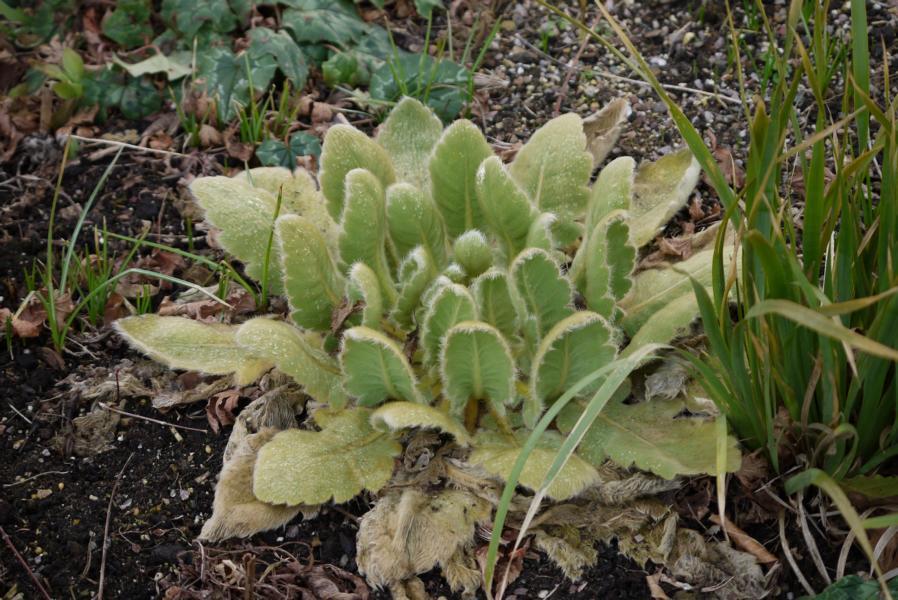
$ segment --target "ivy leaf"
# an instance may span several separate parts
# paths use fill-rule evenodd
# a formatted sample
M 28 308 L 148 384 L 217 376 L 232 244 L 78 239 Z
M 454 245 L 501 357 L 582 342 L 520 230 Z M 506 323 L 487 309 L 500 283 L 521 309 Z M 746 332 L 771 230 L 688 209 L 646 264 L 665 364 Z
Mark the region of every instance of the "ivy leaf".
M 463 321 L 469 321 L 477 318 L 477 311 L 475 303 L 467 288 L 461 285 L 453 283 L 442 287 L 427 301 L 420 341 L 425 353 L 424 361 L 431 364 L 437 361 L 443 338 L 451 327 Z
M 590 192 L 588 186 L 593 167 L 593 158 L 586 150 L 586 139 L 581 118 L 577 114 L 570 113 L 553 119 L 538 129 L 517 154 L 509 169 L 511 176 L 526 191 L 533 203 L 540 212 L 554 213 L 562 222 L 571 223 L 583 213 Z M 561 245 L 568 245 L 573 239 L 560 239 Z
M 401 446 L 387 435 L 374 430 L 369 423 L 371 411 L 359 408 L 340 412 L 329 417 L 321 432 L 295 429 L 280 432 L 259 450 L 253 475 L 253 493 L 259 500 L 272 504 L 297 505 L 301 504 L 316 505 L 332 500 L 338 504 L 346 502 L 365 490 L 376 492 L 386 485 L 392 475 L 395 457 L 401 452 Z
M 429 167 L 433 198 L 443 217 L 450 237 L 454 238 L 469 230 L 479 227 L 482 219 L 475 189 L 478 168 L 485 159 L 493 154 L 492 150 L 478 127 L 467 120 L 457 120 L 444 130 L 442 136 L 435 146 L 429 162 Z
M 346 396 L 341 387 L 342 374 L 338 363 L 323 350 L 320 336 L 310 332 L 305 333 L 286 323 L 266 318 L 258 317 L 245 322 L 236 331 L 236 342 L 254 356 L 259 356 L 274 363 L 277 369 L 293 378 L 298 384 L 302 386 L 307 394 L 319 402 L 327 403 L 334 408 L 343 408 L 346 403 Z
M 287 168 L 295 168 L 298 157 L 305 156 L 319 157 L 321 152 L 321 143 L 315 136 L 305 132 L 295 132 L 290 138 L 289 145 L 278 139 L 266 139 L 257 147 L 255 155 L 264 166 L 281 166 Z
M 205 28 L 217 33 L 227 33 L 233 30 L 238 24 L 237 18 L 232 11 L 227 0 L 205 0 L 201 2 L 196 2 L 192 0 L 162 0 L 161 13 L 162 19 L 169 24 L 187 40 L 191 40 L 199 34 L 201 30 Z
M 517 301 L 512 294 L 511 286 L 506 272 L 499 269 L 493 268 L 479 276 L 473 281 L 471 288 L 482 320 L 497 328 L 504 336 L 511 338 L 517 332 L 520 321 L 517 306 Z
M 328 129 L 324 139 L 319 177 L 322 192 L 327 200 L 330 213 L 335 220 L 339 220 L 342 212 L 345 198 L 345 183 L 347 175 L 351 170 L 359 168 L 365 169 L 375 175 L 384 189 L 396 181 L 396 176 L 392 162 L 386 151 L 378 144 L 362 132 L 351 126 L 339 124 Z
M 485 400 L 498 415 L 505 415 L 505 405 L 515 400 L 515 372 L 514 361 L 510 348 L 498 330 L 485 323 L 474 321 L 463 321 L 449 329 L 442 344 L 440 355 L 440 373 L 444 388 L 443 393 L 450 402 L 451 412 L 456 415 L 462 414 L 469 400 Z
M 409 428 L 435 429 L 452 435 L 460 446 L 467 447 L 471 442 L 471 438 L 463 426 L 455 419 L 443 411 L 428 405 L 406 402 L 388 402 L 375 410 L 371 417 L 371 424 L 377 430 L 393 432 Z
M 686 408 L 681 400 L 652 400 L 629 405 L 618 399 L 611 399 L 590 427 L 577 450 L 578 454 L 596 467 L 609 458 L 626 469 L 632 466 L 654 473 L 665 479 L 672 479 L 679 475 L 716 474 L 716 454 L 717 434 L 714 420 L 698 417 L 676 417 Z M 583 407 L 572 401 L 559 415 L 557 421 L 560 431 L 569 431 L 580 416 Z M 741 467 L 741 454 L 736 440 L 730 436 L 728 442 L 726 471 L 735 472 Z
M 440 267 L 445 264 L 447 256 L 447 245 L 442 218 L 431 200 L 419 188 L 407 183 L 395 183 L 387 189 L 386 207 L 390 238 L 399 256 L 403 258 L 414 248 L 420 246 L 428 251 L 434 264 Z
M 429 190 L 430 185 L 428 169 L 428 163 L 433 148 L 440 137 L 443 129 L 442 122 L 426 107 L 414 98 L 404 97 L 393 109 L 383 124 L 376 140 L 387 152 L 392 159 L 399 180 L 410 183 L 423 191 Z
M 149 0 L 119 0 L 112 11 L 107 13 L 102 22 L 102 30 L 104 35 L 126 49 L 130 49 L 145 44 L 153 35 L 153 30 L 149 22 L 151 14 L 151 8 Z
M 504 480 L 508 478 L 529 435 L 528 431 L 522 430 L 513 435 L 487 430 L 483 430 L 475 436 L 474 449 L 468 460 L 470 464 L 482 466 L 486 471 Z M 587 488 L 599 482 L 599 474 L 591 465 L 573 453 L 547 491 L 547 497 L 557 501 L 565 500 L 577 495 Z M 540 489 L 561 445 L 563 439 L 556 431 L 545 431 L 527 460 L 518 480 L 520 484 L 534 491 Z
M 115 328 L 129 344 L 149 357 L 174 369 L 192 370 L 214 375 L 234 374 L 238 384 L 245 385 L 255 380 L 273 366 L 272 362 L 253 354 L 238 344 L 235 337 L 236 327 L 219 324 L 209 324 L 182 317 L 164 317 L 156 315 L 145 315 L 116 320 Z
M 296 90 L 303 90 L 308 76 L 308 66 L 304 55 L 302 51 L 285 31 L 276 31 L 263 27 L 256 27 L 249 30 L 247 34 L 250 43 L 248 51 L 251 65 L 256 65 L 261 61 L 262 57 L 269 56 L 273 57 L 279 69 L 292 84 Z M 253 73 L 254 85 L 257 74 Z
M 688 148 L 684 148 L 676 152 L 669 154 L 654 162 L 641 166 L 635 175 L 634 194 L 630 209 L 630 214 L 632 227 L 631 236 L 637 248 L 651 241 L 667 223 L 687 202 L 699 179 L 701 167 Z
M 321 65 L 322 74 L 326 85 L 330 88 L 334 88 L 340 85 L 351 87 L 364 84 L 366 79 L 370 78 L 361 62 L 357 57 L 355 53 L 350 51 L 341 51 L 333 54 Z
M 327 42 L 343 47 L 350 45 L 365 33 L 369 26 L 359 16 L 353 4 L 347 0 L 283 0 L 279 2 L 289 7 L 283 14 L 281 19 L 284 27 L 290 30 L 296 42 L 316 44 Z
M 583 378 L 614 360 L 618 351 L 613 339 L 611 326 L 601 315 L 586 311 L 579 311 L 557 323 L 541 342 L 533 362 L 530 380 L 530 396 L 524 402 L 524 423 L 531 428 L 535 426 L 546 404 L 555 400 L 571 387 Z M 581 394 L 586 395 L 594 391 L 601 382 L 597 381 L 594 386 L 584 389 Z
M 511 261 L 526 245 L 527 238 L 534 215 L 533 207 L 523 190 L 514 181 L 498 157 L 492 156 L 483 161 L 477 172 L 476 185 L 476 193 L 481 213 L 490 231 L 501 242 L 507 260 Z
M 257 280 L 262 279 L 269 238 L 274 222 L 277 198 L 266 190 L 250 186 L 245 180 L 217 176 L 197 178 L 189 185 L 189 190 L 205 213 L 206 221 L 221 231 L 217 238 L 220 245 L 229 253 L 245 264 L 247 274 Z M 280 293 L 283 288 L 281 278 L 281 265 L 277 248 L 272 248 L 269 258 L 269 286 L 272 293 Z
M 458 115 L 465 102 L 469 100 L 468 93 L 468 84 L 469 72 L 464 66 L 447 59 L 435 59 L 428 55 L 403 53 L 393 58 L 373 72 L 370 83 L 370 94 L 373 99 L 388 102 L 394 102 L 405 96 L 424 98 L 426 103 L 444 123 L 448 123 Z
M 543 249 L 526 249 L 512 263 L 510 271 L 517 290 L 527 309 L 526 316 L 537 337 L 542 337 L 557 323 L 571 314 L 572 291 L 568 279 L 564 277 L 557 262 Z
M 265 54 L 252 63 L 248 62 L 245 54 L 235 55 L 227 48 L 220 46 L 211 46 L 197 53 L 196 66 L 197 81 L 201 83 L 203 89 L 211 98 L 216 99 L 217 115 L 220 122 L 227 122 L 237 116 L 237 106 L 247 106 L 250 100 L 250 94 L 248 73 L 251 69 L 254 91 L 262 91 L 267 89 L 277 69 L 276 60 L 271 56 Z
M 291 319 L 301 327 L 325 331 L 330 328 L 332 312 L 341 304 L 345 285 L 330 253 L 325 240 L 318 229 L 309 219 L 296 215 L 284 215 L 276 221 L 276 240 L 282 262 L 281 269 L 284 274 L 284 287 L 291 309 Z
M 344 332 L 343 345 L 339 356 L 344 375 L 344 388 L 357 399 L 361 406 L 375 406 L 386 400 L 402 400 L 422 403 L 424 400 L 417 388 L 415 375 L 400 347 L 393 340 L 382 334 L 366 327 L 354 327 Z

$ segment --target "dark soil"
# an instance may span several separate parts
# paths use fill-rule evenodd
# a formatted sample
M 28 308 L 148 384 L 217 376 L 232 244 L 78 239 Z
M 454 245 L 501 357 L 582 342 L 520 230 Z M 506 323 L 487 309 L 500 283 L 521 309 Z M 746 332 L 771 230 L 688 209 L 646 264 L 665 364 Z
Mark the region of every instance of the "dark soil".
M 103 568 L 106 598 L 154 598 L 168 586 L 197 584 L 182 579 L 200 555 L 195 539 L 211 510 L 214 484 L 229 431 L 201 433 L 122 416 L 107 450 L 80 457 L 70 452 L 72 419 L 91 410 L 91 404 L 62 380 L 73 374 L 82 379 L 100 369 L 112 376 L 125 360 L 142 361 L 105 328 L 85 328 L 61 356 L 52 350 L 48 335 L 0 348 L 0 526 L 10 539 L 0 544 L 0 590 L 18 589 L 27 598 L 41 598 L 29 575 L 30 570 L 53 598 L 87 598 L 96 594 Z M 681 143 L 665 111 L 646 87 L 619 78 L 632 76 L 603 51 L 589 46 L 574 65 L 566 93 L 561 85 L 581 42 L 569 29 L 550 36 L 543 51 L 540 28 L 548 16 L 532 2 L 512 3 L 504 17 L 513 27 L 502 27 L 484 69 L 509 84 L 483 93 L 487 106 L 480 118 L 494 143 L 512 147 L 559 109 L 587 114 L 621 93 L 629 95 L 634 108 L 633 120 L 614 153 L 652 159 Z M 148 238 L 187 248 L 187 229 L 178 208 L 183 177 L 217 172 L 221 167 L 218 157 L 195 153 L 186 158 L 167 158 L 125 151 L 89 216 L 81 239 L 92 239 L 93 225 L 130 236 L 150 230 Z M 650 57 L 663 57 L 668 62 L 658 68 L 665 81 L 732 96 L 736 86 L 726 64 L 725 29 L 711 2 L 654 0 L 635 4 L 617 3 L 637 45 Z M 32 137 L 22 142 L 14 158 L 0 168 L 0 305 L 15 310 L 27 293 L 23 272 L 45 256 L 51 200 L 62 149 L 51 137 Z M 316 519 L 294 522 L 283 529 L 202 550 L 264 556 L 267 548 L 282 548 L 299 558 L 355 572 L 355 518 L 367 511 L 366 501 L 359 499 L 339 509 L 325 508 Z M 655 568 L 642 568 L 609 546 L 601 548 L 599 562 L 578 582 L 569 582 L 545 559 L 531 558 L 507 592 L 519 598 L 648 598 L 646 578 Z M 738 164 L 744 154 L 745 134 L 741 106 L 700 95 L 674 93 L 704 134 L 713 133 L 721 147 L 731 148 Z M 65 209 L 85 202 L 113 156 L 108 152 L 97 156 L 93 147 L 65 169 L 54 238 L 66 239 L 72 231 L 79 211 Z M 127 411 L 186 427 L 209 430 L 202 404 L 161 414 L 145 400 L 128 400 Z M 787 536 L 803 571 L 818 591 L 823 585 L 792 521 Z M 780 552 L 776 524 L 745 525 L 745 529 L 772 552 Z M 882 8 L 870 14 L 874 35 L 895 38 L 895 15 Z M 802 589 L 788 567 L 780 569 L 777 596 L 802 595 Z M 827 566 L 833 569 L 841 546 L 815 532 Z M 432 596 L 452 597 L 437 573 L 424 576 Z M 708 527 L 707 514 L 692 518 L 684 511 L 685 523 L 696 528 Z M 107 124 L 110 133 L 136 127 L 133 123 Z M 702 4 L 710 8 L 703 23 L 695 20 Z M 704 207 L 714 206 L 707 188 L 702 188 Z M 696 42 L 683 45 L 685 31 L 694 33 Z M 195 240 L 195 249 L 206 251 L 201 233 Z M 104 562 L 102 550 L 104 537 L 110 542 Z M 28 565 L 25 569 L 14 556 L 13 547 Z M 371 598 L 387 598 L 383 592 L 372 591 Z M 690 492 L 704 487 L 693 482 Z

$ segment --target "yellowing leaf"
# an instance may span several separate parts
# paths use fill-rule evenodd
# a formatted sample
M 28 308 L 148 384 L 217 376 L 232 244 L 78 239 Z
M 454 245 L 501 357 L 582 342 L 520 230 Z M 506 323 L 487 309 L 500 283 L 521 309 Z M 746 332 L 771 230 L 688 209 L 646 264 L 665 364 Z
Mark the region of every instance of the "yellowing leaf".
M 432 406 L 408 402 L 389 402 L 377 408 L 372 414 L 371 423 L 374 428 L 380 430 L 396 431 L 411 428 L 436 429 L 452 435 L 461 446 L 468 446 L 471 441 L 469 434 L 459 422 L 445 412 Z
M 640 247 L 651 241 L 667 223 L 687 202 L 699 179 L 701 167 L 688 148 L 683 148 L 654 162 L 641 166 L 636 174 L 634 186 L 634 197 L 630 207 L 631 227 L 631 236 L 635 246 Z

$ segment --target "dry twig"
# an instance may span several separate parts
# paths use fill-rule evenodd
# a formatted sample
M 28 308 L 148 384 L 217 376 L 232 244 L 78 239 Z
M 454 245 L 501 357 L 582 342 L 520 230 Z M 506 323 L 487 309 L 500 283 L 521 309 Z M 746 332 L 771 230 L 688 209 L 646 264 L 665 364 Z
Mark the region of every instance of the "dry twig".
M 52 600 L 49 594 L 28 564 L 17 550 L 9 537 L 3 528 L 0 526 L 0 534 L 11 551 L 17 560 L 22 566 L 33 582 L 45 600 Z
M 113 502 L 118 486 L 125 471 L 135 453 L 131 453 L 116 477 L 110 496 L 107 511 L 104 528 L 104 536 L 103 541 L 98 589 L 96 600 L 102 600 L 104 592 L 106 560 L 109 542 L 108 538 Z

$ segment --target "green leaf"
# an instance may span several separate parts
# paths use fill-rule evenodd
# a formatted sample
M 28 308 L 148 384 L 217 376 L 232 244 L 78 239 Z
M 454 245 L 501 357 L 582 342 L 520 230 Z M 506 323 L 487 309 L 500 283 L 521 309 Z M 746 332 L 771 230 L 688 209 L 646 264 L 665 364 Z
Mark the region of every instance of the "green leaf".
M 478 277 L 472 282 L 471 288 L 481 319 L 495 327 L 505 336 L 510 339 L 518 330 L 520 322 L 517 306 L 517 301 L 512 294 L 508 275 L 505 271 L 493 268 Z
M 463 321 L 469 321 L 477 318 L 477 311 L 475 303 L 467 288 L 461 285 L 453 283 L 441 287 L 428 301 L 423 323 L 420 341 L 425 353 L 425 362 L 431 364 L 436 363 L 443 338 L 451 327 Z
M 292 320 L 302 327 L 326 331 L 330 329 L 333 311 L 342 303 L 345 285 L 329 251 L 325 239 L 310 220 L 296 215 L 284 215 L 276 221 L 276 237 L 279 254 L 282 261 L 281 268 L 284 274 L 284 287 L 290 306 Z
M 443 6 L 442 0 L 414 0 L 415 8 L 419 15 L 426 18 L 430 18 L 433 8 L 442 8 Z
M 468 460 L 469 463 L 482 466 L 486 471 L 505 480 L 510 475 L 528 434 L 526 431 L 520 431 L 514 436 L 484 429 L 475 436 L 474 449 Z M 575 496 L 599 481 L 599 475 L 591 465 L 576 455 L 572 455 L 562 469 L 561 473 L 549 487 L 547 495 L 554 500 L 561 501 Z M 561 444 L 562 438 L 555 431 L 546 431 L 540 438 L 523 468 L 518 479 L 519 484 L 533 490 L 540 489 Z
M 71 81 L 75 82 L 79 82 L 83 79 L 85 74 L 84 63 L 80 55 L 74 50 L 66 47 L 63 51 L 61 61 L 62 69 Z
M 340 52 L 335 53 L 324 62 L 321 66 L 322 73 L 325 83 L 329 88 L 333 88 L 339 85 L 354 87 L 364 82 L 365 76 L 365 72 L 358 59 L 353 52 Z
M 246 59 L 243 54 L 235 55 L 228 48 L 221 46 L 205 47 L 196 54 L 196 68 L 195 79 L 207 94 L 216 101 L 217 115 L 219 122 L 227 122 L 236 117 L 238 106 L 245 107 L 249 105 L 251 94 Z M 277 69 L 275 59 L 270 56 L 263 56 L 250 64 L 253 83 L 253 94 L 267 89 Z
M 396 176 L 390 157 L 382 147 L 362 132 L 349 125 L 338 124 L 328 129 L 324 139 L 319 177 L 322 192 L 327 200 L 330 213 L 335 220 L 339 220 L 342 212 L 346 193 L 345 182 L 348 173 L 354 169 L 363 168 L 375 175 L 384 189 L 396 181 Z
M 286 0 L 280 3 L 289 7 L 282 15 L 283 26 L 291 31 L 293 38 L 299 43 L 315 43 L 328 42 L 343 47 L 349 45 L 366 32 L 369 27 L 359 16 L 353 4 L 346 0 Z
M 558 322 L 542 340 L 533 361 L 529 395 L 524 404 L 524 423 L 533 429 L 547 403 L 554 401 L 575 383 L 596 370 L 613 361 L 618 353 L 612 335 L 612 328 L 601 315 L 581 310 Z M 598 386 L 598 381 L 594 386 L 584 389 L 582 395 L 593 393 Z
M 320 432 L 292 429 L 281 432 L 260 449 L 254 470 L 253 492 L 258 499 L 271 504 L 296 505 L 300 504 L 317 505 L 331 500 L 338 504 L 348 501 L 364 490 L 376 492 L 386 485 L 392 475 L 395 457 L 401 452 L 401 446 L 387 435 L 375 431 L 369 424 L 371 410 L 353 409 L 344 411 L 328 418 L 326 426 Z
M 412 328 L 415 311 L 419 307 L 421 298 L 431 283 L 437 276 L 437 271 L 428 252 L 422 247 L 417 247 L 409 254 L 400 265 L 399 272 L 399 294 L 391 316 L 403 329 L 407 330 Z
M 431 153 L 443 130 L 442 122 L 435 116 L 431 110 L 414 98 L 404 97 L 392 110 L 382 126 L 376 140 L 387 152 L 394 162 L 397 176 L 400 181 L 410 183 L 422 190 L 429 190 L 430 184 L 428 165 Z
M 252 355 L 261 357 L 272 362 L 278 370 L 288 375 L 304 388 L 304 392 L 319 402 L 326 403 L 333 408 L 343 408 L 346 403 L 346 396 L 341 386 L 342 375 L 338 362 L 323 350 L 321 336 L 310 332 L 305 333 L 286 323 L 266 318 L 258 317 L 244 323 L 236 330 L 236 340 L 239 345 Z
M 245 385 L 252 382 L 274 365 L 269 361 L 254 355 L 238 345 L 235 337 L 236 327 L 218 324 L 208 324 L 181 317 L 163 317 L 155 315 L 145 315 L 116 320 L 115 328 L 133 347 L 155 360 L 175 369 L 192 370 L 214 375 L 234 374 L 238 384 Z
M 856 493 L 864 496 L 868 498 L 878 499 L 887 498 L 898 496 L 898 477 L 892 476 L 879 476 L 881 475 L 867 476 L 861 475 L 842 479 L 839 483 L 840 487 L 847 492 Z
M 433 110 L 444 123 L 448 123 L 458 115 L 465 102 L 469 100 L 468 87 L 469 72 L 465 67 L 447 59 L 437 59 L 425 54 L 400 53 L 398 57 L 392 56 L 372 74 L 369 88 L 372 99 L 385 102 L 399 101 L 401 97 L 408 95 L 424 99 L 427 106 Z
M 590 234 L 586 249 L 585 266 L 585 284 L 583 292 L 587 307 L 609 319 L 616 318 L 617 302 L 627 294 L 632 286 L 631 274 L 635 268 L 636 250 L 630 243 L 630 232 L 625 213 L 617 212 L 608 215 L 601 220 Z
M 386 229 L 385 198 L 384 190 L 376 176 L 364 169 L 354 169 L 346 175 L 346 198 L 338 241 L 341 261 L 348 266 L 359 261 L 369 266 L 377 275 L 380 282 L 383 294 L 390 304 L 395 300 L 396 293 L 390 274 L 385 248 L 387 234 Z
M 586 139 L 581 118 L 573 112 L 553 119 L 537 130 L 517 154 L 509 170 L 512 176 L 527 193 L 539 212 L 550 212 L 556 214 L 561 221 L 571 223 L 581 216 L 586 207 L 589 194 L 588 186 L 593 168 L 593 157 L 586 150 Z M 574 240 L 559 240 L 565 246 Z
M 587 208 L 585 229 L 588 235 L 600 221 L 609 214 L 617 210 L 629 210 L 632 201 L 636 162 L 633 158 L 625 156 L 615 159 L 601 170 L 591 191 Z
M 632 227 L 631 236 L 636 247 L 640 247 L 653 240 L 673 216 L 686 204 L 700 177 L 701 167 L 688 148 L 683 148 L 656 161 L 642 166 L 638 169 L 633 186 L 634 194 L 630 209 L 630 215 Z
M 206 220 L 213 226 L 221 231 L 217 238 L 218 243 L 229 253 L 245 264 L 247 274 L 257 280 L 262 278 L 266 253 L 271 229 L 274 223 L 277 198 L 264 189 L 254 188 L 240 179 L 216 176 L 196 178 L 189 186 L 189 190 L 205 213 Z M 272 248 L 269 267 L 269 289 L 274 293 L 280 293 L 283 288 L 281 282 L 281 265 L 277 248 Z
M 400 430 L 413 428 L 428 429 L 436 429 L 452 435 L 460 446 L 467 447 L 471 442 L 471 438 L 461 423 L 443 411 L 431 406 L 407 402 L 388 402 L 375 410 L 371 417 L 371 424 L 376 430 L 396 432 Z
M 467 276 L 473 278 L 478 276 L 490 268 L 493 262 L 493 251 L 486 237 L 478 230 L 472 229 L 459 236 L 455 241 L 453 247 L 453 255 L 455 259 L 464 269 Z
M 387 189 L 386 202 L 387 220 L 391 240 L 400 258 L 404 258 L 416 247 L 421 246 L 429 252 L 432 262 L 439 267 L 446 263 L 447 255 L 447 244 L 441 216 L 432 202 L 419 188 L 407 183 L 395 183 Z
M 550 252 L 555 249 L 558 245 L 554 231 L 558 229 L 559 224 L 556 215 L 549 213 L 543 213 L 536 217 L 533 221 L 528 232 L 526 243 L 526 247 L 531 248 L 539 248 Z
M 681 400 L 651 400 L 629 405 L 617 399 L 608 402 L 586 433 L 577 451 L 587 461 L 597 466 L 609 458 L 624 468 L 633 466 L 653 473 L 665 479 L 672 479 L 679 475 L 714 474 L 717 468 L 716 461 L 717 434 L 714 421 L 697 417 L 677 417 L 686 407 Z M 557 424 L 562 431 L 570 430 L 579 418 L 582 408 L 573 402 L 558 416 Z M 736 439 L 729 437 L 726 470 L 733 473 L 741 467 L 741 456 Z
M 475 188 L 478 169 L 482 162 L 493 153 L 482 133 L 474 124 L 466 120 L 457 120 L 444 131 L 430 158 L 429 167 L 433 198 L 444 218 L 449 236 L 454 238 L 469 230 L 479 227 L 482 219 Z
M 201 2 L 196 2 L 192 0 L 163 0 L 161 8 L 161 17 L 187 40 L 191 40 L 204 29 L 220 33 L 228 33 L 237 26 L 237 19 L 226 0 L 205 0 Z
M 526 319 L 531 325 L 537 337 L 542 337 L 557 323 L 571 314 L 572 291 L 568 280 L 564 277 L 558 264 L 546 251 L 538 249 L 528 249 L 521 253 L 511 265 L 510 274 L 527 310 Z
M 698 304 L 694 294 L 688 293 L 669 300 L 667 304 L 652 314 L 633 335 L 624 353 L 626 355 L 643 345 L 653 343 L 665 344 L 676 338 L 689 334 L 691 325 L 699 316 Z
M 449 400 L 452 413 L 458 415 L 463 413 L 469 400 L 485 400 L 496 414 L 505 415 L 505 404 L 510 404 L 515 398 L 515 368 L 511 350 L 499 331 L 486 323 L 474 321 L 463 321 L 449 329 L 442 344 L 440 355 L 440 369 L 444 396 Z
M 354 327 L 344 333 L 340 359 L 345 379 L 344 386 L 348 393 L 356 397 L 359 404 L 363 406 L 375 406 L 386 400 L 401 400 L 417 402 L 425 402 L 418 389 L 415 375 L 400 347 L 393 340 L 382 334 L 366 327 Z
M 265 27 L 252 27 L 247 33 L 249 44 L 248 52 L 251 65 L 255 65 L 265 56 L 271 56 L 276 63 L 278 68 L 291 83 L 296 90 L 302 90 L 305 86 L 309 70 L 305 57 L 302 51 L 285 31 L 274 31 Z M 253 77 L 255 86 L 255 73 Z
M 104 35 L 126 49 L 130 49 L 147 43 L 153 37 L 153 30 L 150 24 L 151 6 L 149 0 L 119 0 L 112 11 L 107 13 L 102 22 L 102 30 Z
M 362 316 L 362 325 L 371 328 L 376 329 L 380 326 L 380 322 L 384 312 L 383 300 L 377 275 L 372 269 L 363 263 L 354 263 L 350 269 L 349 274 L 349 300 L 352 302 L 363 301 Z
M 878 600 L 882 597 L 880 584 L 874 579 L 865 579 L 858 575 L 852 574 L 840 579 L 827 587 L 820 593 L 813 596 L 803 596 L 798 600 Z M 898 579 L 892 578 L 887 585 L 893 597 L 898 596 Z
M 321 145 L 319 140 L 314 136 L 305 132 L 297 132 L 290 136 L 289 145 L 278 139 L 266 139 L 257 148 L 255 154 L 262 164 L 270 167 L 277 166 L 288 168 L 295 168 L 298 156 L 310 156 L 319 157 L 321 153 Z
M 517 185 L 498 157 L 492 156 L 484 160 L 477 172 L 476 185 L 476 193 L 481 213 L 490 231 L 500 242 L 504 250 L 506 258 L 509 262 L 525 247 L 531 224 L 534 218 L 534 208 L 524 191 Z

